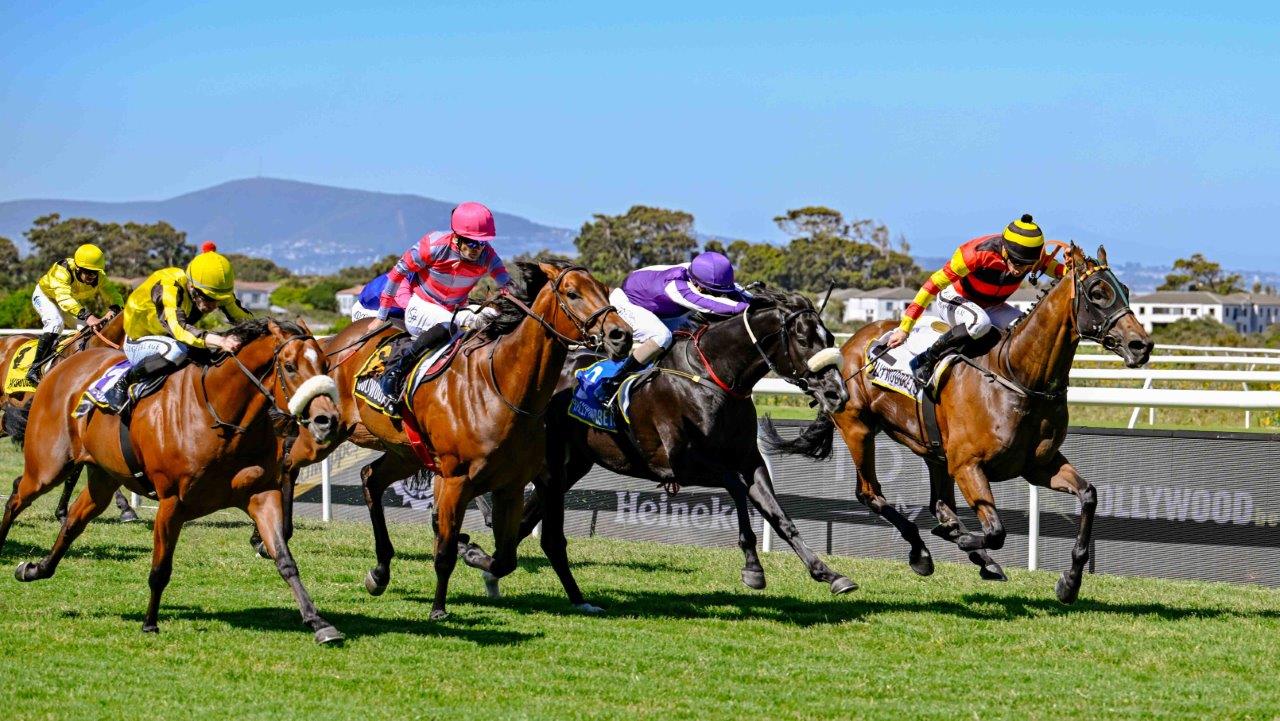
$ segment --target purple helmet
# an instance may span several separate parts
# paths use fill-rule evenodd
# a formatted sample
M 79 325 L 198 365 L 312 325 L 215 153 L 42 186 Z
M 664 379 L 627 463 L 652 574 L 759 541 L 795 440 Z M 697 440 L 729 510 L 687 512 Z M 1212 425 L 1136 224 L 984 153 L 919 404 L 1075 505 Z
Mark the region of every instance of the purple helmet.
M 693 259 L 690 269 L 691 276 L 698 284 L 713 291 L 727 293 L 735 290 L 734 271 L 731 261 L 723 254 L 716 252 L 703 252 Z

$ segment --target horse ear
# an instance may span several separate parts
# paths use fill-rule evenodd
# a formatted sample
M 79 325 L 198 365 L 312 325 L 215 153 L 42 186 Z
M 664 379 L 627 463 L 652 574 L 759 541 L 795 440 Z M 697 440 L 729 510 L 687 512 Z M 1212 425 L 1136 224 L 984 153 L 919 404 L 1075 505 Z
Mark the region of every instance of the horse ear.
M 1073 264 L 1079 264 L 1079 267 L 1083 268 L 1086 264 L 1086 257 L 1081 248 L 1072 241 L 1070 244 L 1069 252 L 1069 256 Z
M 563 269 L 553 264 L 541 262 L 537 263 L 537 264 L 548 280 L 553 281 L 560 275 Z
M 1099 245 L 1097 253 L 1097 256 L 1100 264 L 1107 265 L 1107 254 L 1104 245 Z
M 284 340 L 284 334 L 280 326 L 274 319 L 268 318 L 267 321 L 267 327 L 270 333 L 278 340 Z
M 307 335 L 314 335 L 302 316 L 297 316 L 296 319 L 297 324 L 304 330 Z

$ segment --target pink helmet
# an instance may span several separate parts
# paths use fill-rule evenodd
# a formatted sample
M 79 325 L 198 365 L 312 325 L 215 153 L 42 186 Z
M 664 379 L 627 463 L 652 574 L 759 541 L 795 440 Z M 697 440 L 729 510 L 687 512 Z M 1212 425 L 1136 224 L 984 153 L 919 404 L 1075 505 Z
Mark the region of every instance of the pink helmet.
M 456 207 L 452 212 L 451 221 L 451 229 L 454 234 L 473 240 L 488 241 L 496 236 L 493 214 L 485 205 L 477 202 L 464 202 Z

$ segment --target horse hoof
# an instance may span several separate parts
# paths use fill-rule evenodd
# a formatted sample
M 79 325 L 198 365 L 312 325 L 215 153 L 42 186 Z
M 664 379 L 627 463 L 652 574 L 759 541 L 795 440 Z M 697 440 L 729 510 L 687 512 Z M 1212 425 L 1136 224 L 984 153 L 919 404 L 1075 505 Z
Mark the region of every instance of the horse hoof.
M 581 612 L 591 615 L 597 615 L 605 613 L 605 610 L 588 602 L 582 602 L 584 603 L 574 604 L 574 608 Z
M 1067 605 L 1073 604 L 1077 600 L 1079 589 L 1079 585 L 1070 583 L 1065 572 L 1064 572 L 1055 585 L 1055 592 L 1060 602 Z
M 482 573 L 487 596 L 491 599 L 501 599 L 501 594 L 499 578 L 486 571 Z
M 743 584 L 752 590 L 761 590 L 766 588 L 766 580 L 763 570 L 743 570 L 741 576 Z
M 841 576 L 831 582 L 831 594 L 838 595 L 854 591 L 859 586 L 849 578 Z
M 36 569 L 36 565 L 28 561 L 24 561 L 17 566 L 14 574 L 16 579 L 20 582 L 28 582 L 36 580 L 35 574 L 30 572 Z
M 119 520 L 122 523 L 129 523 L 139 521 L 139 517 L 131 507 L 121 512 Z
M 980 576 L 983 580 L 1000 581 L 1008 581 L 1008 578 L 1001 567 L 997 564 L 991 563 L 980 568 Z
M 265 543 L 260 541 L 254 545 L 255 552 L 261 558 L 270 560 L 271 557 L 265 546 Z
M 926 548 L 919 554 L 911 553 L 909 556 L 909 566 L 915 573 L 921 576 L 929 576 L 933 574 L 935 569 L 931 555 Z
M 373 570 L 369 570 L 364 581 L 364 586 L 369 594 L 376 597 L 382 595 L 386 589 L 387 583 L 379 583 L 376 578 Z
M 982 549 L 985 539 L 983 535 L 970 532 L 961 535 L 954 540 L 956 544 L 962 551 L 976 551 Z
M 142 632 L 152 634 L 158 634 L 159 630 L 158 625 L 153 623 L 152 624 L 144 623 L 142 626 Z
M 449 614 L 446 610 L 442 609 L 433 609 L 430 614 L 430 620 L 435 621 L 440 621 L 448 618 Z
M 342 642 L 346 637 L 333 626 L 326 626 L 316 631 L 314 637 L 316 643 L 321 645 L 330 644 L 334 644 Z

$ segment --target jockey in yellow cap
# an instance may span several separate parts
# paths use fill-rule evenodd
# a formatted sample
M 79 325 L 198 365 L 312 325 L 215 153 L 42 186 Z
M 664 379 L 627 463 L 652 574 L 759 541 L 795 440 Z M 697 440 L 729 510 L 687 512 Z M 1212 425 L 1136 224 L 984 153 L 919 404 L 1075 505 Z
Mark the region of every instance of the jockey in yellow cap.
M 64 316 L 73 316 L 88 326 L 94 326 L 105 320 L 92 312 L 83 304 L 96 298 L 113 313 L 120 312 L 121 297 L 115 290 L 107 288 L 102 279 L 106 264 L 103 251 L 94 244 L 80 245 L 72 257 L 57 261 L 38 281 L 32 295 L 32 302 L 42 322 L 42 333 L 38 340 L 35 355 L 26 379 L 34 385 L 39 381 L 44 363 L 54 354 L 58 338 L 65 326 Z
M 960 349 L 971 339 L 983 338 L 992 328 L 1005 329 L 1022 314 L 1005 301 L 1019 288 L 1025 277 L 1034 272 L 1043 272 L 1060 279 L 1066 268 L 1050 256 L 1043 255 L 1044 234 L 1028 213 L 1013 221 L 1001 233 L 979 237 L 964 243 L 954 254 L 949 262 L 930 276 L 903 315 L 899 328 L 892 333 L 886 343 L 890 349 L 903 344 L 916 321 L 937 300 L 931 314 L 944 321 L 951 328 L 915 360 L 915 377 L 921 388 L 928 384 L 935 363 L 949 351 Z
M 125 341 L 123 349 L 132 367 L 108 393 L 108 401 L 113 408 L 123 407 L 130 385 L 173 372 L 185 359 L 189 348 L 214 348 L 233 354 L 241 344 L 237 338 L 206 332 L 195 325 L 202 317 L 219 309 L 230 321 L 235 322 L 252 317 L 240 304 L 234 294 L 234 272 L 229 260 L 217 252 L 213 243 L 205 243 L 202 252 L 193 259 L 185 270 L 173 267 L 157 270 L 130 295 L 124 309 Z

